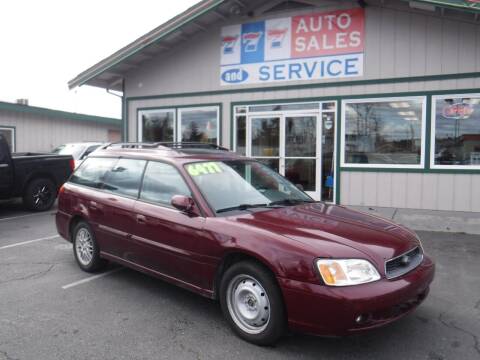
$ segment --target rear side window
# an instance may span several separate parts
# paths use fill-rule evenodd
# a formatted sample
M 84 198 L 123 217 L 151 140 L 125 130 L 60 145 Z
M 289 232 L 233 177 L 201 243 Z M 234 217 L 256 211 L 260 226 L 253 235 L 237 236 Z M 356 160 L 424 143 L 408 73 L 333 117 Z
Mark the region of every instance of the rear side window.
M 145 167 L 146 162 L 145 160 L 127 159 L 120 159 L 115 165 L 115 167 L 108 172 L 105 183 L 103 187 L 104 190 L 120 195 L 123 195 L 137 198 L 139 192 L 142 175 Z
M 105 176 L 110 169 L 114 166 L 118 159 L 112 158 L 90 158 L 85 160 L 72 176 L 70 180 L 71 183 L 77 184 L 90 187 L 100 189 L 103 185 L 105 180 Z
M 145 171 L 142 189 L 139 199 L 170 206 L 171 200 L 174 195 L 180 195 L 191 196 L 191 193 L 183 178 L 175 167 L 166 163 L 156 162 L 149 162 Z

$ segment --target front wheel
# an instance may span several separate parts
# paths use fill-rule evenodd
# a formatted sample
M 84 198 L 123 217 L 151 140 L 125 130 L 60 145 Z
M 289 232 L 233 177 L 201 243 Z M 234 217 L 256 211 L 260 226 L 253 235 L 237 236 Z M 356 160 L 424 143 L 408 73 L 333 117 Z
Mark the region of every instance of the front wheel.
M 286 318 L 282 295 L 274 277 L 269 271 L 257 263 L 249 261 L 245 261 L 232 265 L 225 273 L 220 284 L 220 301 L 224 315 L 236 333 L 245 340 L 258 345 L 272 345 L 285 333 L 286 325 Z

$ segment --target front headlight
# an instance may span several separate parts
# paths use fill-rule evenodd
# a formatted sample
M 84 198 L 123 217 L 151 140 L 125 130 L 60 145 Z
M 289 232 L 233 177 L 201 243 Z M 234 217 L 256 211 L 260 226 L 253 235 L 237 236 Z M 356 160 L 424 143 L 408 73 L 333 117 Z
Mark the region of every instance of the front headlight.
M 415 233 L 417 241 L 418 241 L 420 248 L 422 252 L 423 254 L 424 252 L 424 250 L 423 245 L 419 236 L 417 236 L 419 235 Z
M 379 280 L 380 276 L 378 272 L 375 268 L 369 261 L 361 259 L 343 259 L 339 260 L 331 259 L 317 259 L 316 265 L 321 276 L 326 285 L 333 286 L 345 286 L 363 284 Z

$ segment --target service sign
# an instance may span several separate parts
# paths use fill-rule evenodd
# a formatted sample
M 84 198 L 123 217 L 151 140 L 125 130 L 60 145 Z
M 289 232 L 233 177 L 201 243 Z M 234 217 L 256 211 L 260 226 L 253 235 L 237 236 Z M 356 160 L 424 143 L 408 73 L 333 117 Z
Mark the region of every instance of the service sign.
M 283 81 L 302 81 L 363 76 L 364 42 L 364 10 L 360 8 L 310 14 L 223 27 L 221 31 L 221 60 L 220 79 L 221 85 L 230 85 L 268 83 Z

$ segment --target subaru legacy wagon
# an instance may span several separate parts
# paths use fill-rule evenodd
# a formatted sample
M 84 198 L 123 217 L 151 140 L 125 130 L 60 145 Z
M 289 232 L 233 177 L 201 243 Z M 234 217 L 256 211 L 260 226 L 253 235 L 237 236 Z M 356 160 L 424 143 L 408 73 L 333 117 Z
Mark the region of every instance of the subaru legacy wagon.
M 260 162 L 240 156 L 216 146 L 205 144 L 161 144 L 124 143 L 103 146 L 83 162 L 60 191 L 56 223 L 59 234 L 73 243 L 74 255 L 80 269 L 89 272 L 98 271 L 109 261 L 149 274 L 209 298 L 218 299 L 225 317 L 235 332 L 243 339 L 260 345 L 273 344 L 289 329 L 318 335 L 340 336 L 378 327 L 398 319 L 413 310 L 425 299 L 434 276 L 434 262 L 424 252 L 419 238 L 413 231 L 389 221 L 333 204 L 315 201 L 289 181 Z

